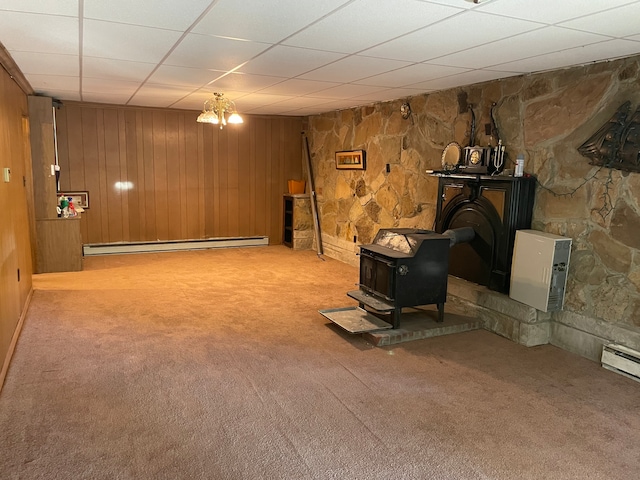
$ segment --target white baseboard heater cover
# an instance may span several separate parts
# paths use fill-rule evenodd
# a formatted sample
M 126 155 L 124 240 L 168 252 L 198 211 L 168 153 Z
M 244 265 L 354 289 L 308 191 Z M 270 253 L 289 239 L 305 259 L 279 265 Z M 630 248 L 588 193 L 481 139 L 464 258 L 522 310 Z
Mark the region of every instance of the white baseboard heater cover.
M 102 244 L 87 244 L 83 245 L 83 252 L 85 256 L 115 254 L 140 253 L 179 251 L 218 248 L 261 246 L 268 246 L 269 242 L 267 237 L 224 237 L 220 238 L 171 241 L 139 242 L 118 243 Z
M 603 367 L 633 379 L 640 382 L 640 352 L 617 344 L 608 344 L 603 346 L 602 358 L 601 361 Z

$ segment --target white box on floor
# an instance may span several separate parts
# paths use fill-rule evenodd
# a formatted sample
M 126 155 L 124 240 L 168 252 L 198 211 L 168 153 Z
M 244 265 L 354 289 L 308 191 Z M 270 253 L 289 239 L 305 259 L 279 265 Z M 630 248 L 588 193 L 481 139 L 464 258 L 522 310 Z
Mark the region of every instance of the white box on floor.
M 518 230 L 516 233 L 511 274 L 510 297 L 544 312 L 560 310 L 563 308 L 572 239 L 544 232 L 529 230 Z

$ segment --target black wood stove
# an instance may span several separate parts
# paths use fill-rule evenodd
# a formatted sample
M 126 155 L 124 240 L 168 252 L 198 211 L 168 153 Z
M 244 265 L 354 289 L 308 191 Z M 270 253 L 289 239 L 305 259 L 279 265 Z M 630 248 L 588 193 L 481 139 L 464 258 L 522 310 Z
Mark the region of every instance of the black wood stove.
M 368 307 L 377 313 L 390 316 L 390 322 L 395 329 L 399 327 L 402 308 L 436 304 L 438 309 L 438 321 L 443 321 L 444 311 L 444 303 L 446 302 L 450 247 L 455 244 L 471 240 L 475 236 L 472 228 L 461 228 L 440 234 L 429 230 L 409 229 L 380 229 L 372 244 L 360 246 L 360 271 L 359 290 L 349 291 L 347 295 L 357 300 L 362 308 Z

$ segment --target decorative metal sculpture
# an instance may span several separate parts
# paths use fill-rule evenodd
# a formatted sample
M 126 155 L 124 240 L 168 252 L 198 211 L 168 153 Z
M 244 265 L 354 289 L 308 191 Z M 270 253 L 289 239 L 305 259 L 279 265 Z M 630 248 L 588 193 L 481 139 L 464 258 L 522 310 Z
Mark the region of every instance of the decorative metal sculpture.
M 590 159 L 590 164 L 609 168 L 613 168 L 625 171 L 640 172 L 640 107 L 629 117 L 631 104 L 628 100 L 621 106 L 606 124 L 605 124 L 582 145 L 578 149 L 580 154 Z

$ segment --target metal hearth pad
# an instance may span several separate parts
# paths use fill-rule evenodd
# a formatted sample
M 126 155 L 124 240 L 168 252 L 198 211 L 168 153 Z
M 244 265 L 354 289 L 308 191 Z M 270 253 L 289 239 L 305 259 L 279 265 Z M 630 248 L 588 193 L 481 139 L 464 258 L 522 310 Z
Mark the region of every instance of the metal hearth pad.
M 381 330 L 391 329 L 392 325 L 380 319 L 361 308 L 357 307 L 345 307 L 343 308 L 319 310 L 319 313 L 331 321 L 345 330 L 353 334 L 369 332 Z

